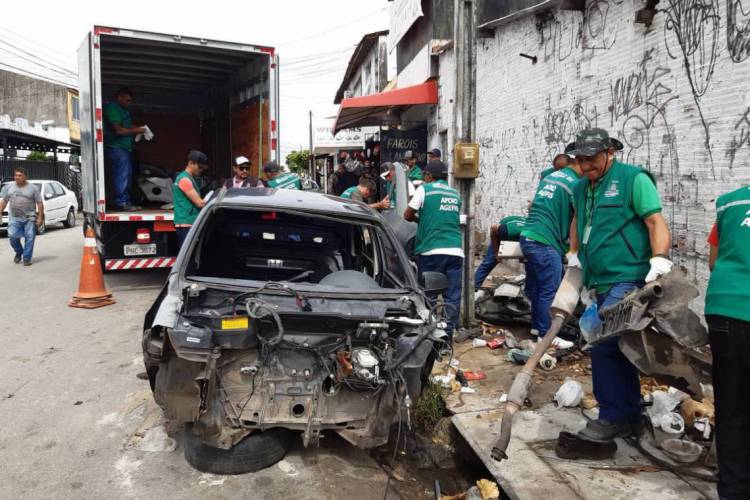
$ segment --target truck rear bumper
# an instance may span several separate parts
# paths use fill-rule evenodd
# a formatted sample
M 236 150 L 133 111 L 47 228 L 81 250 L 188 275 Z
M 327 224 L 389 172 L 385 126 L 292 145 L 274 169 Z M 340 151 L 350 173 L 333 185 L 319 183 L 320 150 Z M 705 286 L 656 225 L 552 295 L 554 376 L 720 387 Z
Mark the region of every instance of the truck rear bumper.
M 106 271 L 112 271 L 138 269 L 146 269 L 172 267 L 177 257 L 150 257 L 148 258 L 107 259 L 104 259 L 104 266 Z

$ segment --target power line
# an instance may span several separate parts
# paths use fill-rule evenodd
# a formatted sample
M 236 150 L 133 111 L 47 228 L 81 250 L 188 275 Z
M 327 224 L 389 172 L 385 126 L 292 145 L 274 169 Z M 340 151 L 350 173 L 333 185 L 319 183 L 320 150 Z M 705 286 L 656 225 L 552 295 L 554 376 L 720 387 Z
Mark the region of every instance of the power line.
M 387 7 L 383 7 L 379 9 L 359 18 L 349 21 L 341 25 L 331 28 L 329 28 L 324 31 L 320 32 L 298 39 L 280 44 L 276 47 L 282 47 L 294 44 L 314 38 L 325 35 L 329 33 L 343 28 L 348 27 L 353 23 L 369 18 L 387 9 Z
M 15 36 L 16 37 L 31 43 L 37 46 L 42 48 L 50 53 L 54 53 L 61 57 L 65 59 L 69 59 L 69 62 L 75 62 L 76 58 L 69 53 L 65 53 L 43 44 L 33 39 L 27 37 L 9 29 L 9 28 L 0 25 L 0 29 Z
M 58 75 L 64 78 L 75 78 L 77 75 L 71 72 L 66 73 L 66 72 L 61 71 L 55 67 L 44 64 L 41 60 L 36 60 L 16 53 L 10 50 L 0 47 L 0 50 L 17 58 L 31 63 L 43 68 L 50 70 L 54 72 Z M 10 45 L 2 40 L 0 40 L 0 43 L 7 45 Z
M 46 81 L 54 83 L 67 87 L 71 87 L 72 85 L 41 74 L 11 65 L 5 62 L 0 61 L 0 66 L 3 66 L 21 74 L 25 76 L 34 76 Z
M 29 52 L 22 48 L 16 45 L 5 40 L 0 40 L 0 42 L 14 49 L 34 58 L 35 59 L 46 63 L 51 64 L 60 70 L 64 72 L 70 73 L 72 75 L 76 75 L 71 70 L 59 64 L 43 59 L 36 54 Z

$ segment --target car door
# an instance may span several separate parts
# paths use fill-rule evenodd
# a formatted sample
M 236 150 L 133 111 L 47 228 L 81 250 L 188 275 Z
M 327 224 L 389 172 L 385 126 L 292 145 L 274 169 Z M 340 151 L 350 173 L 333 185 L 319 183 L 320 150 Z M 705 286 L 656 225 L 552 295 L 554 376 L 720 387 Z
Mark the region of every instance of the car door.
M 44 202 L 45 212 L 45 222 L 49 224 L 57 221 L 61 218 L 60 211 L 60 195 L 56 193 L 52 182 L 44 182 L 42 189 L 42 194 Z
M 56 182 L 51 182 L 55 196 L 55 205 L 57 213 L 57 219 L 61 221 L 65 220 L 68 211 L 69 203 L 69 199 L 68 194 L 64 187 L 60 183 L 55 181 Z

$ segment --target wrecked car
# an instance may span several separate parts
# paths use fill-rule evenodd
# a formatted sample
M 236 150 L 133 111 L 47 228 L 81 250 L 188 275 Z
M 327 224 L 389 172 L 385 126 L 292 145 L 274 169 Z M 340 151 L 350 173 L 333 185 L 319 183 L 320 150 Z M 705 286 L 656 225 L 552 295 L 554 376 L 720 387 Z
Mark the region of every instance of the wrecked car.
M 362 203 L 312 192 L 265 189 L 223 189 L 210 200 L 192 227 L 164 288 L 145 317 L 143 341 L 144 362 L 154 397 L 168 419 L 185 424 L 185 458 L 196 468 L 211 473 L 242 473 L 265 467 L 282 458 L 296 432 L 305 446 L 316 443 L 323 431 L 334 431 L 356 446 L 368 448 L 386 444 L 392 423 L 407 423 L 409 407 L 419 396 L 445 332 L 425 293 L 442 293 L 448 284 L 444 274 L 426 272 L 418 281 L 392 229 L 379 214 Z

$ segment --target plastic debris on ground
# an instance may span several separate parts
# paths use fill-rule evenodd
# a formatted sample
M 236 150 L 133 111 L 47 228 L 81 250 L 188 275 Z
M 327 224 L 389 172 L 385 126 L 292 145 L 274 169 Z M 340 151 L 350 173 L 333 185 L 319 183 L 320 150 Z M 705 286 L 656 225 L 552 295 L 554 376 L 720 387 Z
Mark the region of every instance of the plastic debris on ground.
M 539 366 L 543 369 L 549 371 L 555 368 L 557 364 L 557 360 L 553 357 L 546 353 L 539 359 Z
M 513 332 L 507 332 L 505 336 L 504 345 L 509 349 L 514 349 L 518 347 L 519 346 L 519 342 L 516 338 L 512 333 Z
M 482 371 L 472 371 L 468 370 L 463 372 L 464 377 L 468 381 L 474 381 L 483 380 L 487 378 L 486 372 Z
M 507 355 L 507 359 L 511 362 L 517 364 L 523 364 L 527 362 L 533 351 L 519 349 L 517 348 L 513 348 L 508 351 Z
M 470 394 L 476 393 L 476 390 L 472 388 L 467 386 L 464 386 L 460 388 L 460 391 L 461 393 Z
M 448 496 L 444 495 L 440 497 L 440 500 L 498 500 L 500 496 L 499 488 L 495 482 L 485 479 L 481 479 L 473 486 L 466 491 L 455 495 Z
M 560 407 L 574 407 L 579 405 L 584 395 L 583 385 L 579 382 L 568 377 L 555 394 L 554 399 Z
M 472 344 L 474 348 L 482 347 L 486 347 L 487 345 L 487 341 L 483 339 L 479 338 L 475 338 L 472 340 Z
M 504 403 L 507 402 L 508 398 L 508 394 L 506 393 L 504 393 L 500 396 L 499 401 L 500 403 Z

